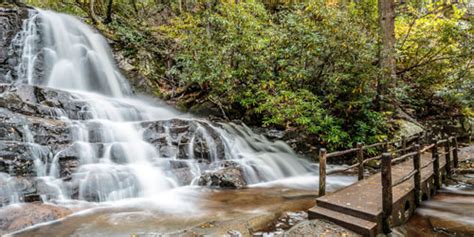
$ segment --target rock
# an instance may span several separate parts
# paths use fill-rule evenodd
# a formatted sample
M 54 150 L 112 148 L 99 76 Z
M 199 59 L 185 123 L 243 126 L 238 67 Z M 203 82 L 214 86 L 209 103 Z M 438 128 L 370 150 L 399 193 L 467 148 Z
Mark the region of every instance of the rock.
M 37 193 L 36 183 L 34 179 L 35 178 L 15 177 L 4 173 L 0 173 L 0 206 L 10 204 L 13 202 L 17 202 L 21 201 L 30 202 L 38 201 L 41 199 Z
M 331 222 L 324 220 L 308 220 L 299 223 L 286 232 L 284 236 L 286 237 L 297 236 L 339 236 L 352 237 L 361 236 L 351 231 L 337 225 Z
M 33 142 L 42 145 L 50 145 L 56 147 L 64 144 L 71 143 L 72 139 L 70 129 L 63 121 L 44 118 L 27 116 L 18 113 L 14 113 L 11 111 L 6 109 L 0 108 L 0 140 L 8 141 L 29 142 Z
M 19 113 L 28 116 L 32 116 L 44 118 L 59 118 L 64 115 L 71 119 L 82 120 L 91 118 L 90 112 L 85 101 L 81 101 L 79 97 L 75 96 L 68 92 L 47 88 L 22 84 L 16 86 L 8 84 L 0 84 L 0 107 L 5 108 L 13 112 Z
M 221 167 L 214 171 L 207 171 L 199 177 L 198 185 L 205 186 L 221 188 L 240 189 L 246 186 L 246 182 L 244 178 L 243 173 L 241 169 L 237 163 L 228 161 L 221 164 Z
M 195 159 L 207 160 L 209 162 L 212 160 L 221 160 L 225 158 L 224 144 L 221 138 L 214 129 L 212 129 L 208 123 L 194 120 L 187 120 L 174 119 L 167 121 L 159 121 L 143 122 L 140 124 L 143 128 L 143 134 L 144 140 L 151 143 L 159 149 L 161 157 L 175 157 L 179 159 L 187 159 L 192 156 Z M 212 144 L 208 142 L 212 140 Z M 191 150 L 193 154 L 189 154 Z
M 20 57 L 21 51 L 21 44 L 12 44 L 17 33 L 21 31 L 23 22 L 28 16 L 28 12 L 26 8 L 13 7 L 3 8 L 0 4 L 0 83 L 10 82 L 16 78 L 16 72 L 15 68 L 18 64 L 18 60 L 15 60 Z
M 402 137 L 403 136 L 407 137 L 407 138 L 420 133 L 424 131 L 424 129 L 418 125 L 412 122 L 405 120 L 397 120 L 396 122 L 399 126 L 400 128 L 397 135 L 396 136 L 398 139 Z
M 12 232 L 26 228 L 35 224 L 56 220 L 64 217 L 71 214 L 70 210 L 66 208 L 47 204 L 22 204 L 19 206 L 10 206 L 0 209 L 0 235 L 6 234 Z
M 44 163 L 48 161 L 51 156 L 51 153 L 48 147 L 41 146 L 36 144 L 27 143 L 10 141 L 0 141 L 0 172 L 8 173 L 11 175 L 27 177 L 32 177 L 38 175 L 34 164 L 35 160 L 39 160 Z

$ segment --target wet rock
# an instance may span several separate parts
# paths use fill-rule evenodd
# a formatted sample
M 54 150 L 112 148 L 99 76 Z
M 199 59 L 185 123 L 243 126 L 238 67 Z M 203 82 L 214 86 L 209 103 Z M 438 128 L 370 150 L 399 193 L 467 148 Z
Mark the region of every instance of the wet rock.
M 40 199 L 37 193 L 36 183 L 33 178 L 29 178 L 9 176 L 9 175 L 4 173 L 0 173 L 0 206 L 10 204 L 13 202 L 17 202 L 21 201 L 30 202 L 39 201 Z
M 221 160 L 225 158 L 224 144 L 220 136 L 208 123 L 192 120 L 188 120 L 172 119 L 174 120 L 145 122 L 140 124 L 143 128 L 143 134 L 144 140 L 150 142 L 158 148 L 162 157 L 175 157 L 179 159 L 187 159 L 191 157 L 195 159 L 208 160 L 209 162 L 214 159 L 217 160 Z
M 18 59 L 21 53 L 21 45 L 12 44 L 17 33 L 21 31 L 23 20 L 28 17 L 28 12 L 25 8 L 13 7 L 4 8 L 0 5 L 0 82 L 11 82 L 16 76 L 16 72 L 15 68 L 18 64 Z
M 36 176 L 36 172 L 34 161 L 37 159 L 44 163 L 48 161 L 51 156 L 51 153 L 48 147 L 41 146 L 36 144 L 27 143 L 10 141 L 0 141 L 0 172 L 8 173 L 11 175 L 19 176 L 28 177 Z
M 39 223 L 56 220 L 64 217 L 72 213 L 69 209 L 62 207 L 45 204 L 22 204 L 19 206 L 10 206 L 0 209 L 0 235 L 10 233 Z
M 64 115 L 72 119 L 83 120 L 91 118 L 90 112 L 85 102 L 68 92 L 47 88 L 45 88 L 23 84 L 18 85 L 2 84 L 0 86 L 0 106 L 14 112 L 29 116 L 34 116 L 44 118 L 58 118 Z
M 307 220 L 309 221 L 304 221 L 300 223 L 293 227 L 285 233 L 284 237 L 297 236 L 343 236 L 352 237 L 361 236 L 351 231 L 325 220 Z
M 0 140 L 8 141 L 29 142 L 33 142 L 42 145 L 50 145 L 54 147 L 57 147 L 64 144 L 71 143 L 72 139 L 69 127 L 63 121 L 43 118 L 37 117 L 27 116 L 10 111 L 6 109 L 0 108 Z
M 199 176 L 198 185 L 202 186 L 206 186 L 220 188 L 240 189 L 246 186 L 246 182 L 243 176 L 243 173 L 241 169 L 238 164 L 228 161 L 230 162 L 225 162 L 221 164 L 221 167 L 214 171 L 206 171 L 203 175 Z
M 102 157 L 104 152 L 104 144 L 98 143 L 87 144 L 81 143 L 73 143 L 73 144 L 64 149 L 60 151 L 55 155 L 58 161 L 59 167 L 59 176 L 66 181 L 70 181 L 72 176 L 78 169 L 81 163 L 81 157 Z

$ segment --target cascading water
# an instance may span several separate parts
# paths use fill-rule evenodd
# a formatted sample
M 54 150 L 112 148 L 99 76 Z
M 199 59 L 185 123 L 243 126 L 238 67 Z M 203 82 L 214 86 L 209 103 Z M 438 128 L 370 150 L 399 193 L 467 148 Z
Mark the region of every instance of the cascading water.
M 30 19 L 25 24 L 23 33 L 24 40 L 23 55 L 19 68 L 22 81 L 32 84 L 40 84 L 55 88 L 95 92 L 116 97 L 121 97 L 125 94 L 131 94 L 125 79 L 116 68 L 110 51 L 104 38 L 74 17 L 62 14 L 41 10 L 37 13 L 32 11 Z M 36 73 L 36 67 L 44 67 L 40 74 Z M 38 78 L 42 78 L 42 82 L 38 82 Z
M 246 127 L 233 124 L 220 124 L 216 125 L 181 114 L 165 106 L 157 106 L 145 101 L 132 97 L 130 87 L 115 65 L 111 52 L 105 39 L 81 21 L 71 16 L 40 10 L 32 10 L 30 18 L 25 21 L 22 31 L 16 39 L 23 42 L 23 55 L 18 68 L 18 83 L 43 86 L 69 91 L 76 100 L 84 103 L 83 113 L 86 119 L 73 118 L 63 111 L 54 112 L 69 126 L 74 142 L 71 146 L 58 152 L 47 162 L 35 158 L 38 178 L 55 191 L 51 195 L 42 196 L 44 200 L 55 199 L 65 200 L 76 199 L 103 202 L 138 197 L 153 198 L 180 186 L 196 184 L 200 176 L 207 171 L 218 168 L 222 161 L 231 161 L 239 166 L 247 184 L 258 184 L 264 182 L 271 182 L 291 177 L 311 177 L 311 183 L 317 183 L 314 176 L 316 168 L 309 162 L 300 158 L 283 142 L 271 142 L 264 137 L 256 134 Z M 71 176 L 70 180 L 64 180 L 61 171 L 61 159 L 67 158 L 73 149 L 77 153 L 79 166 Z M 176 174 L 176 170 L 186 171 L 190 179 L 184 182 L 183 177 Z M 157 124 L 159 125 L 160 135 L 150 134 L 150 130 Z M 10 191 L 12 202 L 19 201 L 14 191 Z M 185 135 L 176 131 L 186 127 L 190 132 Z M 32 135 L 26 142 L 34 144 L 34 139 Z M 159 146 L 153 142 L 164 140 Z M 33 152 L 40 155 L 41 149 Z M 0 180 L 9 179 L 0 175 Z M 177 165 L 179 169 L 170 170 Z M 184 123 L 178 126 L 174 123 Z

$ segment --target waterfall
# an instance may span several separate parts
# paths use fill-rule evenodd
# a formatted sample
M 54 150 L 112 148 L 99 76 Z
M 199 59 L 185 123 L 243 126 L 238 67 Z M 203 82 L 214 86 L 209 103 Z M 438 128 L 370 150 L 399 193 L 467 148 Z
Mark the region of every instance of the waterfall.
M 39 11 L 30 11 L 31 17 L 25 24 L 24 29 L 24 45 L 22 59 L 20 66 L 20 75 L 22 80 L 31 84 L 39 84 L 54 88 L 87 91 L 93 91 L 98 93 L 117 97 L 121 97 L 125 94 L 130 94 L 130 89 L 125 79 L 116 67 L 106 40 L 98 33 L 82 22 L 74 17 L 64 14 L 57 13 L 50 11 L 37 10 Z M 35 69 L 38 63 L 42 63 L 44 68 L 41 77 L 44 77 L 44 81 L 38 83 L 35 77 L 41 76 L 35 73 Z
M 83 112 L 88 114 L 87 119 L 78 119 L 58 111 L 62 121 L 68 125 L 74 141 L 72 145 L 56 153 L 45 163 L 35 160 L 38 178 L 55 190 L 55 199 L 69 200 L 74 199 L 101 202 L 108 202 L 137 197 L 154 198 L 167 191 L 185 185 L 195 185 L 200 176 L 206 172 L 220 169 L 223 161 L 229 161 L 239 166 L 247 184 L 252 185 L 295 177 L 313 177 L 316 173 L 315 165 L 300 157 L 284 142 L 273 142 L 262 136 L 254 133 L 247 127 L 230 123 L 226 124 L 213 124 L 207 121 L 182 114 L 166 106 L 148 102 L 133 96 L 126 79 L 118 70 L 107 42 L 101 35 L 75 17 L 44 10 L 31 10 L 30 14 L 17 38 L 23 41 L 23 48 L 21 61 L 18 67 L 18 83 L 34 85 L 67 91 L 74 95 L 74 100 L 80 101 L 87 105 Z M 61 173 L 62 161 L 70 158 L 70 152 L 78 153 L 78 167 L 67 181 Z M 188 181 L 176 174 L 179 169 L 192 177 Z M 18 199 L 14 191 L 8 191 L 14 201 Z M 34 136 L 29 134 L 27 143 L 34 143 Z M 189 129 L 189 134 L 178 133 L 180 129 Z M 166 140 L 158 146 L 153 142 L 161 139 Z M 1 174 L 0 179 L 6 180 L 10 178 Z M 155 127 L 162 132 L 153 132 Z M 313 184 L 318 181 L 312 178 Z

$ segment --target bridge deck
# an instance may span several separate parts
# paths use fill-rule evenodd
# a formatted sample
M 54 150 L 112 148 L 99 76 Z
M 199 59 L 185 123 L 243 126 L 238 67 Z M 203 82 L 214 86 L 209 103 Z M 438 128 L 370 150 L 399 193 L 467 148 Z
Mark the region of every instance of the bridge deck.
M 310 219 L 321 218 L 337 220 L 336 212 L 345 215 L 349 215 L 373 222 L 376 226 L 382 213 L 382 195 L 381 174 L 377 173 L 367 178 L 335 192 L 322 197 L 317 198 L 317 206 L 309 210 L 309 215 Z M 413 160 L 409 159 L 398 164 L 392 164 L 392 183 L 396 182 L 413 171 Z M 412 178 L 393 188 L 393 202 L 394 204 L 407 196 L 414 188 L 413 178 Z M 431 177 L 433 173 L 433 168 L 432 164 L 421 170 L 422 183 Z M 421 168 L 431 161 L 431 153 L 423 153 L 421 157 Z M 459 152 L 459 161 L 472 158 L 472 153 L 468 152 Z M 440 155 L 440 169 L 443 169 L 446 163 L 444 155 Z M 346 227 L 353 229 L 361 228 L 364 226 L 354 226 L 358 223 L 346 223 Z M 373 236 L 375 229 L 371 229 L 361 233 L 367 236 Z M 329 209 L 334 212 L 329 216 L 324 213 L 328 212 L 324 209 Z M 438 152 L 445 151 L 441 147 Z

